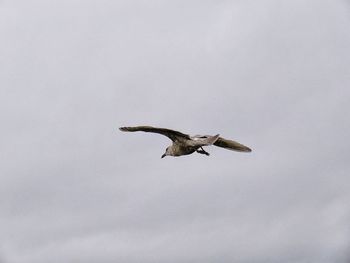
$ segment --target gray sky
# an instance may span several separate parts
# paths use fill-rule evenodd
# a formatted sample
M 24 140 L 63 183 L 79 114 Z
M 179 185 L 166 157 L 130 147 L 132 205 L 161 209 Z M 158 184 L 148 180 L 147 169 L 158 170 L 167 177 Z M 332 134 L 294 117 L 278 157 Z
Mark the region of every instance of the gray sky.
M 0 116 L 1 120 L 0 263 L 28 263 L 191 262 L 348 263 L 350 259 L 350 166 L 349 162 L 350 148 L 349 88 L 350 82 L 350 7 L 348 1 L 335 0 L 183 1 L 101 1 L 83 0 L 39 1 L 1 0 L 0 5 Z M 206 149 L 211 153 L 211 157 L 195 154 L 179 158 L 159 158 L 170 143 L 166 137 L 141 133 L 127 134 L 117 131 L 118 127 L 143 124 L 173 128 L 192 134 L 217 134 L 242 142 L 254 150 L 249 154 L 236 153 L 214 147 Z

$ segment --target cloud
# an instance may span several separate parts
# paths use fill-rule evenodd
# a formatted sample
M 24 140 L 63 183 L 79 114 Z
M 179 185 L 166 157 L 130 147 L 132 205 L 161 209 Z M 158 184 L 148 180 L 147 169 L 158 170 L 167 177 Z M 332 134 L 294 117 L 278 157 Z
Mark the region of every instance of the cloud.
M 1 158 L 6 161 L 0 168 L 2 182 L 0 186 L 1 214 L 1 253 L 6 263 L 35 262 L 243 262 L 347 262 L 349 245 L 348 173 L 349 142 L 348 95 L 349 33 L 345 30 L 348 20 L 343 1 L 288 1 L 283 3 L 267 0 L 257 3 L 250 1 L 179 1 L 172 3 L 153 1 L 101 1 L 65 1 L 48 3 L 44 1 L 6 1 L 1 4 L 2 59 L 1 115 L 3 121 Z M 240 141 L 254 149 L 250 154 L 235 153 L 217 148 L 208 148 L 212 156 L 193 155 L 180 158 L 159 158 L 170 141 L 158 135 L 141 133 L 123 134 L 117 130 L 118 126 L 147 124 L 178 129 L 191 134 L 217 134 Z

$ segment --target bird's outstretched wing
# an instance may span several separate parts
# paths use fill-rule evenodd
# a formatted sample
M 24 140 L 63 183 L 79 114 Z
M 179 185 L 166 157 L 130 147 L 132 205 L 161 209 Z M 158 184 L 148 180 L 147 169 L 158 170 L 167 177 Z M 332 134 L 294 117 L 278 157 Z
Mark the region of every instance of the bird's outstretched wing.
M 129 132 L 134 132 L 139 131 L 155 133 L 161 134 L 166 136 L 172 140 L 173 141 L 175 141 L 183 139 L 190 139 L 190 136 L 186 134 L 181 133 L 181 132 L 169 129 L 163 128 L 158 128 L 150 126 L 137 126 L 135 127 L 122 127 L 118 128 L 122 131 Z
M 223 137 L 219 137 L 214 144 L 216 146 L 221 147 L 226 149 L 231 150 L 242 152 L 251 152 L 252 150 L 248 147 L 235 141 L 222 138 Z

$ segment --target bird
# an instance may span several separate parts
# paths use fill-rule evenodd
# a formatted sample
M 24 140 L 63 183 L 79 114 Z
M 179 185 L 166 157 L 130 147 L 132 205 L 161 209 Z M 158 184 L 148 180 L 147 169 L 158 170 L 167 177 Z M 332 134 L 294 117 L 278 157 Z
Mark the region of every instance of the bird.
M 125 132 L 135 132 L 140 131 L 160 134 L 166 136 L 174 142 L 168 147 L 166 149 L 165 153 L 161 157 L 171 156 L 175 157 L 192 154 L 192 153 L 197 152 L 197 153 L 209 156 L 210 154 L 203 149 L 203 146 L 208 146 L 212 145 L 224 148 L 230 150 L 241 152 L 251 152 L 252 150 L 248 147 L 235 141 L 222 138 L 219 134 L 213 136 L 209 135 L 199 135 L 191 136 L 175 130 L 164 128 L 160 128 L 149 126 L 137 126 L 133 127 L 120 127 L 119 130 Z

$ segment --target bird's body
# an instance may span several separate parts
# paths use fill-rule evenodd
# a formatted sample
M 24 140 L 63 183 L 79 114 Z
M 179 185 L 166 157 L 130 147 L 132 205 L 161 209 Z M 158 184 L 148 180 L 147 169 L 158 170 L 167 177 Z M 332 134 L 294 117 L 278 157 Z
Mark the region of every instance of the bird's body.
M 173 143 L 172 145 L 168 147 L 168 152 L 170 156 L 175 156 L 188 155 L 194 153 L 199 147 L 192 146 L 188 145 L 182 145 L 178 143 Z
M 202 135 L 190 136 L 186 134 L 173 130 L 164 128 L 159 128 L 148 126 L 138 126 L 134 127 L 121 127 L 120 130 L 122 131 L 133 132 L 137 131 L 150 132 L 161 134 L 166 136 L 170 138 L 173 142 L 173 144 L 166 148 L 166 152 L 162 156 L 162 158 L 166 156 L 177 156 L 188 155 L 197 152 L 201 154 L 210 155 L 201 147 L 206 146 L 213 145 L 225 148 L 231 150 L 243 152 L 250 152 L 251 149 L 237 142 L 219 137 L 219 134 L 214 136 L 206 135 Z

